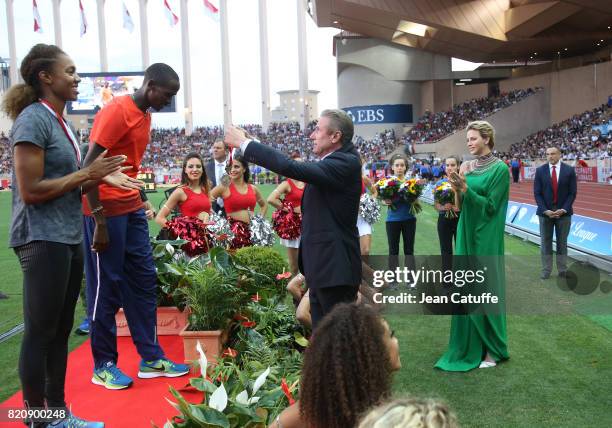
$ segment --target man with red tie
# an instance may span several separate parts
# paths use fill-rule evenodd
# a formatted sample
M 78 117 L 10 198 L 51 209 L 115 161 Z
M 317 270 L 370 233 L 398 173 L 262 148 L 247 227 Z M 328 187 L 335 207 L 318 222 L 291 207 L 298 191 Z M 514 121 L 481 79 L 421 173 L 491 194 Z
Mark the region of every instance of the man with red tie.
M 556 258 L 557 270 L 560 277 L 565 277 L 567 269 L 567 239 L 571 225 L 572 205 L 576 197 L 577 187 L 577 181 L 574 168 L 560 161 L 561 153 L 559 147 L 549 147 L 546 151 L 548 163 L 537 168 L 534 183 L 534 195 L 538 206 L 537 211 L 540 227 L 541 249 L 542 266 L 541 279 L 549 279 L 552 269 L 552 244 L 554 231 L 556 239 Z

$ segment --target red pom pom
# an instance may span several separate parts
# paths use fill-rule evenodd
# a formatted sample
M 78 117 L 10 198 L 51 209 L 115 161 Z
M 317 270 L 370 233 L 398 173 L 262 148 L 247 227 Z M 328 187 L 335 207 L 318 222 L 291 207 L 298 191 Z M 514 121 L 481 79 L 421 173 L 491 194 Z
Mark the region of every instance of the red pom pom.
M 209 252 L 209 244 L 208 244 L 210 237 L 205 223 L 199 219 L 194 217 L 178 217 L 167 222 L 167 226 L 170 232 L 170 236 L 174 239 L 181 239 L 189 241 L 181 247 L 186 254 L 192 257 Z
M 230 248 L 233 249 L 237 249 L 248 246 L 252 245 L 250 238 L 250 230 L 248 224 L 231 218 L 229 219 L 231 230 L 234 234 L 234 239 L 232 240 Z
M 290 240 L 297 239 L 301 233 L 301 226 L 302 218 L 301 214 L 295 213 L 292 204 L 284 201 L 280 209 L 276 210 L 272 215 L 272 226 L 280 238 Z

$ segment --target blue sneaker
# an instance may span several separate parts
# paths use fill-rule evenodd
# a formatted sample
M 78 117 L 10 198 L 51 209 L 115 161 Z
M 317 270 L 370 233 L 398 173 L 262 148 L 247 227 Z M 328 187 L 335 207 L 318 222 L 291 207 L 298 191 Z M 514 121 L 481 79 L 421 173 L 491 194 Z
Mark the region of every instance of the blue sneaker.
M 47 425 L 47 428 L 104 428 L 105 424 L 103 422 L 87 421 L 76 416 L 70 412 L 69 412 L 67 417 L 63 419 L 53 422 Z
M 138 377 L 143 379 L 162 377 L 177 377 L 185 375 L 190 372 L 190 367 L 185 364 L 177 364 L 165 358 L 161 358 L 161 359 L 150 361 L 141 360 Z
M 115 390 L 128 388 L 133 383 L 132 379 L 124 374 L 114 363 L 109 361 L 102 367 L 98 369 L 94 369 L 94 373 L 92 379 L 92 383 L 103 386 L 108 389 Z
M 80 335 L 88 335 L 90 331 L 90 325 L 89 320 L 86 316 L 81 323 L 75 330 L 75 334 Z

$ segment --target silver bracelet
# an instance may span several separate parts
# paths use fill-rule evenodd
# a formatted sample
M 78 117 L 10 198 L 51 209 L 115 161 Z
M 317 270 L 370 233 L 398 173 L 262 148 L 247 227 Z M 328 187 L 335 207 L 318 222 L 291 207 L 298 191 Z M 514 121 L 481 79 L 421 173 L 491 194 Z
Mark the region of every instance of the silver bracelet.
M 102 211 L 103 210 L 103 206 L 101 205 L 91 210 L 91 214 L 93 215 L 97 213 Z
M 276 427 L 279 428 L 283 428 L 283 427 L 280 421 L 280 415 L 278 415 L 276 419 Z

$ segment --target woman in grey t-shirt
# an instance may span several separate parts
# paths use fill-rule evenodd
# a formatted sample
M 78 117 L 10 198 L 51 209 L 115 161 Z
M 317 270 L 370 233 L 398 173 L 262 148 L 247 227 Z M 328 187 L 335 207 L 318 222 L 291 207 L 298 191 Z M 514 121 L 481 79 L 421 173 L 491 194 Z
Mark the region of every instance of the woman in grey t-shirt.
M 67 359 L 68 337 L 72 327 L 75 307 L 83 274 L 81 190 L 90 188 L 110 173 L 119 176 L 124 156 L 104 158 L 105 152 L 89 167 L 80 169 L 81 157 L 74 133 L 62 115 L 66 102 L 76 100 L 79 78 L 74 63 L 59 47 L 39 44 L 32 48 L 22 62 L 20 71 L 25 83 L 12 86 L 3 99 L 2 108 L 14 122 L 11 132 L 14 162 L 10 246 L 18 256 L 23 273 L 24 322 L 25 328 L 19 363 L 19 368 L 25 407 L 54 409 L 53 419 L 63 419 L 53 426 L 67 426 L 104 427 L 102 422 L 87 422 L 75 416 L 65 407 L 64 388 Z M 36 421 L 30 426 L 46 426 L 46 422 Z

